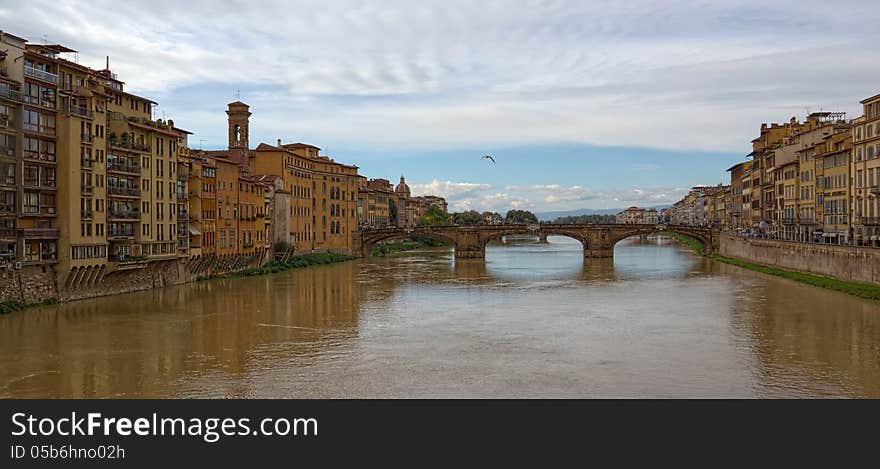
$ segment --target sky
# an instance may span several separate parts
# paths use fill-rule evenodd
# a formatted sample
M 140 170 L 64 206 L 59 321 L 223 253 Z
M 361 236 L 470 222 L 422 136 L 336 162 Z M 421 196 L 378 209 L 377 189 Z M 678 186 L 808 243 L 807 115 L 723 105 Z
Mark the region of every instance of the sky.
M 875 1 L 695 1 L 471 0 L 413 1 L 398 0 L 202 1 L 7 0 L 0 7 L 0 28 L 35 42 L 61 43 L 79 51 L 76 61 L 100 69 L 109 54 L 112 69 L 126 84 L 126 90 L 159 101 L 153 117 L 171 119 L 191 132 L 190 147 L 223 148 L 226 142 L 225 105 L 238 97 L 252 106 L 251 144 L 300 141 L 316 145 L 335 160 L 359 165 L 363 175 L 396 181 L 403 174 L 415 193 L 446 196 L 452 209 L 549 211 L 672 204 L 695 185 L 728 182 L 726 168 L 744 159 L 762 122 L 781 122 L 819 110 L 846 111 L 850 118 L 860 115 L 860 100 L 880 92 L 880 66 L 876 46 L 880 37 L 880 10 Z M 480 158 L 491 153 L 498 164 Z

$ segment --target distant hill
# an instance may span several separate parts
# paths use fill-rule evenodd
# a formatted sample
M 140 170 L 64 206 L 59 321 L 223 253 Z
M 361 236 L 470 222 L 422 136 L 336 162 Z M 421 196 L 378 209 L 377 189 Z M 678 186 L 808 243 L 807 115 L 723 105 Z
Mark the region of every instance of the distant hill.
M 542 221 L 551 221 L 561 217 L 566 217 L 586 215 L 614 215 L 626 209 L 624 208 L 615 208 L 611 209 L 580 209 L 565 211 L 557 211 L 538 213 L 535 215 Z M 653 208 L 659 211 L 664 208 L 668 208 L 670 205 L 658 205 L 660 206 L 643 207 L 646 208 Z

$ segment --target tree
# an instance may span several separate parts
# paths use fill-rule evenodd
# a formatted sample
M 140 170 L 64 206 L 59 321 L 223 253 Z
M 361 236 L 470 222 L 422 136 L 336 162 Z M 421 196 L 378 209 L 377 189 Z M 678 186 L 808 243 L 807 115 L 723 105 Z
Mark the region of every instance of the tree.
M 524 210 L 509 210 L 506 215 L 505 219 L 505 223 L 510 224 L 537 224 L 539 223 L 538 219 L 532 212 Z
M 482 222 L 482 217 L 479 213 L 474 210 L 470 210 L 465 212 L 455 213 L 452 216 L 452 220 L 454 224 L 459 225 L 480 225 Z
M 450 216 L 440 208 L 435 205 L 429 205 L 425 210 L 424 215 L 418 220 L 418 225 L 423 226 L 444 226 L 450 224 Z

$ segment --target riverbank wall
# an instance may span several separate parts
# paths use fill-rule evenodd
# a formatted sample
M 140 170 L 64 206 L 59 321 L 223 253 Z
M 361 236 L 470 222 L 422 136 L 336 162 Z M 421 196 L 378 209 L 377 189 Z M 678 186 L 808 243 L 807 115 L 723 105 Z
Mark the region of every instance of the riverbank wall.
M 187 283 L 212 276 L 229 274 L 263 266 L 270 260 L 267 251 L 257 253 L 219 256 L 213 255 L 122 263 L 111 267 L 100 265 L 75 267 L 69 274 L 58 275 L 51 266 L 26 266 L 15 270 L 0 269 L 0 302 L 17 302 L 25 304 L 34 304 L 49 300 L 68 301 L 140 291 Z
M 719 255 L 752 263 L 824 276 L 847 282 L 880 285 L 880 249 L 846 246 L 791 242 L 737 237 L 726 234 L 721 234 L 718 253 Z

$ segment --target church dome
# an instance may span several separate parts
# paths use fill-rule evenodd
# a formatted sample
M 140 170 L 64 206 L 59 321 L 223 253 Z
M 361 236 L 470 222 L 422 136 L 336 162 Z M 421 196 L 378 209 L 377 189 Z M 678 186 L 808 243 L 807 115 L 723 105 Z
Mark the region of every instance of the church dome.
M 400 194 L 404 193 L 408 195 L 409 194 L 411 193 L 410 190 L 409 186 L 407 185 L 405 181 L 404 176 L 401 176 L 400 181 L 400 183 L 396 186 L 395 191 L 396 193 Z

